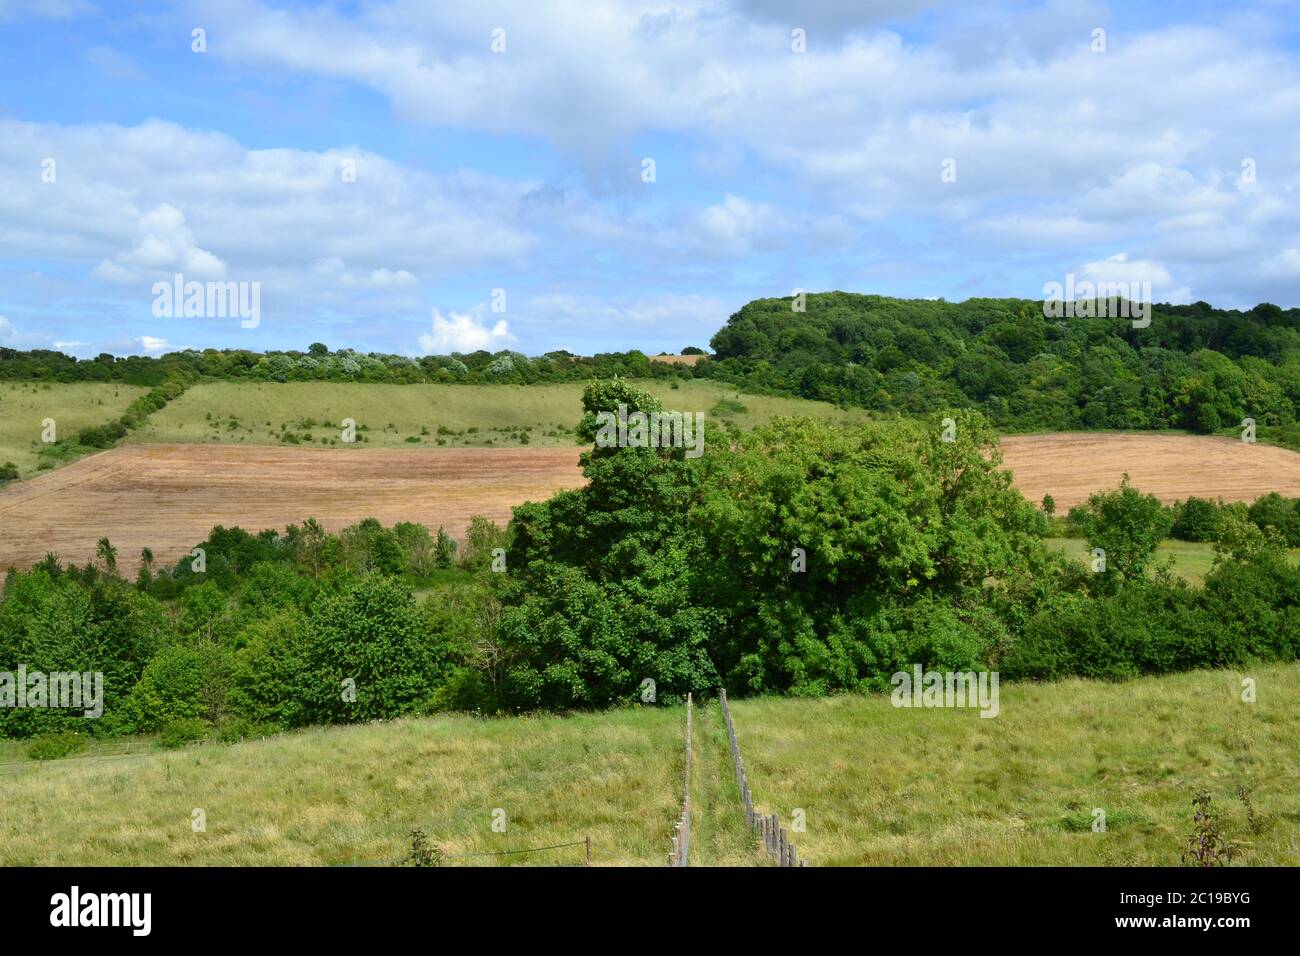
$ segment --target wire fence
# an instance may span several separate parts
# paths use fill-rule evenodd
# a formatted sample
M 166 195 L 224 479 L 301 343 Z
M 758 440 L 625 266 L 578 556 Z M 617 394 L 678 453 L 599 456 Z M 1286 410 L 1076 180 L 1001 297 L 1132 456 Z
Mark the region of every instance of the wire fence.
M 692 728 L 693 706 L 692 695 L 688 691 L 686 713 L 683 800 L 683 807 L 672 838 L 672 849 L 669 855 L 669 865 L 675 867 L 685 867 L 689 865 L 689 857 L 691 830 L 691 775 L 693 763 L 692 748 Z
M 805 867 L 807 863 L 799 858 L 797 849 L 786 831 L 781 825 L 777 814 L 766 815 L 756 812 L 747 780 L 725 689 L 720 689 L 719 696 L 724 717 L 743 810 L 747 824 L 758 831 L 765 849 L 780 867 Z

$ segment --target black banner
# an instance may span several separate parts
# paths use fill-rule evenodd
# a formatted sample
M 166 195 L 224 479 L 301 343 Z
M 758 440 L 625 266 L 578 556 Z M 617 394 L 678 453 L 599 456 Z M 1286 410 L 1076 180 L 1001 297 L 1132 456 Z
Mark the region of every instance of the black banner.
M 1295 921 L 1283 916 L 1294 905 L 1295 869 L 833 869 L 623 869 L 578 867 L 564 868 L 512 867 L 237 869 L 170 869 L 50 868 L 0 870 L 3 925 L 10 944 L 35 936 L 124 941 L 211 942 L 275 938 L 340 942 L 353 934 L 366 942 L 436 931 L 485 932 L 492 940 L 553 938 L 568 926 L 589 932 L 649 932 L 648 945 L 678 913 L 690 914 L 693 934 L 760 939 L 785 929 L 810 940 L 854 930 L 880 940 L 899 932 L 920 942 L 932 934 L 936 943 L 980 939 L 987 931 L 1047 931 L 1053 939 L 1140 938 L 1184 941 L 1194 935 L 1225 942 L 1259 929 L 1279 932 Z

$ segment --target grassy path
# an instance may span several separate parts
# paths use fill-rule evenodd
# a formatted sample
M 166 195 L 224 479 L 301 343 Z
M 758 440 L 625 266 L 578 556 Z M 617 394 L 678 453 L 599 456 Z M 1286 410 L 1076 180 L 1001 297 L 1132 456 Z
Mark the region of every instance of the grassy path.
M 759 848 L 757 838 L 744 822 L 721 710 L 716 698 L 710 697 L 696 706 L 694 732 L 695 762 L 692 783 L 693 804 L 691 866 L 747 866 L 766 865 L 766 860 Z

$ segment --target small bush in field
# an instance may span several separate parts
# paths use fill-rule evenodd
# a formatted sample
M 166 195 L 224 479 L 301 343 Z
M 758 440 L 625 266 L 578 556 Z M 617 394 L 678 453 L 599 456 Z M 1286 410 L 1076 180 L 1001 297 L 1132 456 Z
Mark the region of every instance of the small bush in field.
M 66 757 L 79 752 L 84 749 L 86 741 L 83 735 L 65 731 L 42 734 L 32 739 L 27 749 L 28 758 L 36 760 L 48 760 Z
M 168 723 L 163 729 L 159 739 L 159 745 L 167 749 L 176 749 L 184 746 L 189 743 L 204 739 L 208 736 L 211 728 L 206 721 L 195 718 L 182 718 Z
M 217 730 L 217 739 L 224 743 L 233 744 L 247 739 L 251 739 L 268 736 L 277 732 L 281 729 L 273 725 L 260 723 L 242 717 L 228 718 L 221 722 Z

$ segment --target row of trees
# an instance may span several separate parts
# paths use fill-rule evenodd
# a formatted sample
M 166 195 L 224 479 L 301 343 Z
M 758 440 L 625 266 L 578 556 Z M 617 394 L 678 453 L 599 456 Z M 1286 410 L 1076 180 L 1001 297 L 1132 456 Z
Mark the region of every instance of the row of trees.
M 1250 503 L 1207 499 L 1194 496 L 1167 506 L 1150 497 L 1150 525 L 1169 537 L 1195 543 L 1223 542 L 1241 522 L 1246 522 L 1287 548 L 1300 548 L 1300 498 L 1291 498 L 1271 491 Z M 1057 518 L 1049 525 L 1050 533 L 1066 536 L 1086 535 L 1090 526 L 1094 504 L 1074 506 L 1064 518 Z M 1055 504 L 1050 494 L 1044 497 L 1041 508 L 1050 519 L 1055 513 Z M 1126 475 L 1123 484 L 1127 488 L 1128 479 Z
M 0 347 L 0 380 L 25 380 L 71 382 L 116 382 L 153 386 L 172 381 L 193 381 L 201 379 L 278 382 L 460 383 L 469 384 L 528 384 L 583 381 L 617 376 L 645 378 L 690 378 L 694 373 L 690 366 L 654 361 L 639 351 L 580 357 L 563 350 L 532 357 L 513 351 L 460 353 L 418 357 L 380 353 L 362 353 L 348 348 L 332 352 L 322 343 L 314 343 L 305 351 L 274 351 L 263 353 L 234 349 L 186 350 L 157 357 L 115 357 L 106 353 L 85 361 L 51 350 L 19 351 Z
M 755 300 L 733 315 L 712 339 L 713 360 L 692 365 L 655 362 L 639 351 L 580 357 L 562 350 L 531 357 L 511 350 L 421 357 L 331 349 L 315 342 L 304 351 L 188 350 L 155 358 L 102 355 L 82 361 L 58 352 L 0 349 L 0 380 L 111 381 L 155 385 L 171 380 L 221 379 L 267 381 L 538 383 L 623 378 L 717 378 L 754 391 L 786 394 L 885 411 L 920 414 L 951 407 L 977 408 L 998 428 L 1023 430 L 1183 428 L 1205 433 L 1236 427 L 1250 416 L 1268 439 L 1300 445 L 1296 408 L 1300 395 L 1300 311 L 1262 304 L 1247 312 L 1215 309 L 1202 302 L 1187 306 L 1154 305 L 1148 326 L 1136 329 L 1127 318 L 1046 318 L 1042 301 L 980 298 L 956 303 L 831 292 L 807 295 L 799 312 L 790 298 Z

